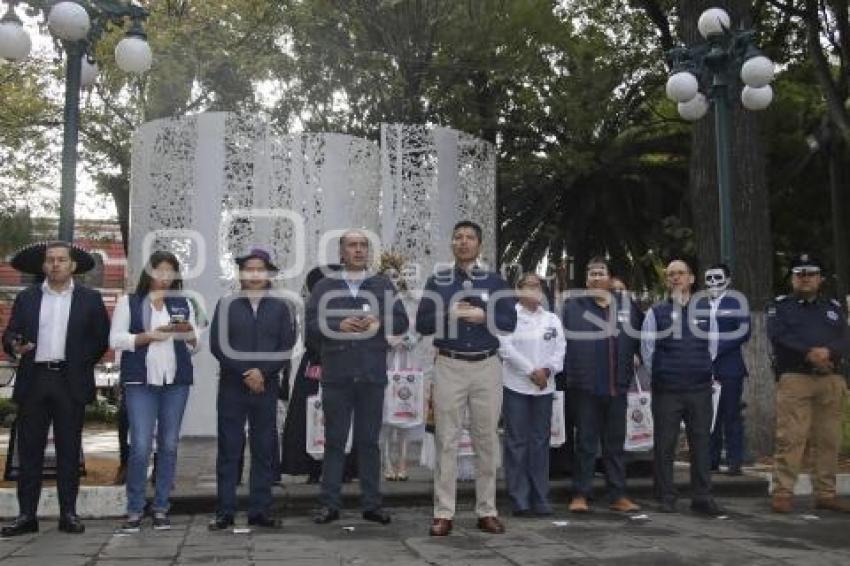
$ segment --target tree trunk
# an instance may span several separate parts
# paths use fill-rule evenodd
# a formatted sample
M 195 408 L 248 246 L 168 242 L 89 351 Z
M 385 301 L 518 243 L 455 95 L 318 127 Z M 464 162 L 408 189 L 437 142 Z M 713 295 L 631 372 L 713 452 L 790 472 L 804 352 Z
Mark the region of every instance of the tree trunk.
M 101 175 L 97 177 L 96 182 L 99 189 L 109 194 L 113 200 L 117 211 L 120 231 L 125 255 L 128 253 L 129 223 L 129 171 L 123 170 L 117 175 Z
M 773 410 L 773 375 L 769 365 L 767 341 L 764 331 L 763 310 L 772 293 L 773 254 L 770 228 L 769 199 L 765 171 L 765 156 L 758 125 L 758 115 L 742 108 L 739 98 L 741 84 L 736 80 L 729 85 L 731 106 L 730 149 L 732 212 L 736 266 L 733 278 L 735 287 L 748 297 L 753 314 L 753 335 L 745 354 L 750 375 L 746 389 L 747 415 L 747 438 L 750 452 L 757 456 L 772 453 L 774 423 Z M 712 109 L 707 116 L 694 125 L 690 166 L 689 194 L 699 266 L 702 270 L 720 259 L 719 232 L 719 212 L 713 118 Z M 689 46 L 703 41 L 697 29 L 698 18 L 706 8 L 721 7 L 729 13 L 733 29 L 752 26 L 750 2 L 743 0 L 681 0 L 679 4 L 681 35 Z
M 836 293 L 844 300 L 850 292 L 850 231 L 847 227 L 850 223 L 850 198 L 848 194 L 850 190 L 850 176 L 847 172 L 850 165 L 848 157 L 848 147 L 837 132 L 830 137 L 829 156 L 829 174 L 832 215 L 833 247 L 834 254 Z

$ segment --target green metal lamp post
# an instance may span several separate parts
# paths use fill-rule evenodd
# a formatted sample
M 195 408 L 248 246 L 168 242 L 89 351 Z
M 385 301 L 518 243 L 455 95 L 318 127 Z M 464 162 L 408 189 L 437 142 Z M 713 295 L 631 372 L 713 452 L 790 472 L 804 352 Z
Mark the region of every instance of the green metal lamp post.
M 710 8 L 701 15 L 698 22 L 699 32 L 706 41 L 692 47 L 678 47 L 669 51 L 667 56 L 671 74 L 666 85 L 667 96 L 678 104 L 678 111 L 683 120 L 694 121 L 703 118 L 712 104 L 714 109 L 716 160 L 720 221 L 720 240 L 721 258 L 734 272 L 735 262 L 731 196 L 732 192 L 729 133 L 731 94 L 731 87 L 735 86 L 739 75 L 744 85 L 740 96 L 743 107 L 757 112 L 768 107 L 774 95 L 770 85 L 774 76 L 774 64 L 757 49 L 752 30 L 731 31 L 729 14 L 719 8 Z
M 121 69 L 129 73 L 142 74 L 151 67 L 152 56 L 142 24 L 148 17 L 147 10 L 127 0 L 86 0 L 64 1 L 38 0 L 5 0 L 8 8 L 0 23 L 0 57 L 12 61 L 22 60 L 29 55 L 31 41 L 15 11 L 17 4 L 26 3 L 25 13 L 31 17 L 45 16 L 50 30 L 66 52 L 66 77 L 63 119 L 63 138 L 59 227 L 58 232 L 59 239 L 72 242 L 74 232 L 74 211 L 78 154 L 80 89 L 95 81 L 97 68 L 93 55 L 95 46 L 104 33 L 114 26 L 123 27 L 129 20 L 131 24 L 126 35 L 115 48 L 116 62 Z

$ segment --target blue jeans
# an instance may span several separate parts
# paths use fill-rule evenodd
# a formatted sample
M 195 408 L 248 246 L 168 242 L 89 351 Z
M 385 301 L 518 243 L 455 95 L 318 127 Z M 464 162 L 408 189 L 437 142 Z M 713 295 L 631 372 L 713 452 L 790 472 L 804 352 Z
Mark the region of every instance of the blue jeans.
M 245 423 L 249 426 L 249 442 L 251 456 L 249 516 L 269 516 L 272 504 L 272 485 L 276 475 L 276 459 L 274 454 L 278 449 L 276 430 L 278 391 L 277 380 L 266 379 L 263 393 L 252 393 L 242 382 L 220 381 L 217 400 L 217 417 L 218 445 L 216 469 L 217 481 L 217 514 L 222 515 L 235 515 L 237 506 L 236 488 L 240 477 L 240 459 L 244 453 L 245 441 Z
M 126 385 L 125 393 L 130 432 L 130 454 L 128 464 L 126 489 L 128 514 L 142 514 L 145 504 L 146 478 L 155 427 L 157 432 L 157 455 L 155 495 L 152 507 L 154 512 L 167 512 L 169 508 L 169 498 L 175 475 L 180 428 L 189 393 L 189 385 L 150 386 L 146 385 Z
M 549 500 L 549 451 L 552 408 L 552 395 L 525 395 L 504 387 L 502 411 L 504 424 L 504 463 L 506 483 L 514 511 L 525 511 L 532 510 L 538 513 L 546 513 L 551 511 Z
M 743 377 L 725 378 L 721 376 L 719 380 L 721 384 L 721 390 L 715 426 L 711 438 L 711 465 L 714 470 L 720 466 L 722 449 L 725 441 L 726 453 L 726 463 L 731 467 L 741 466 L 743 458 L 743 427 L 741 403 L 743 388 Z

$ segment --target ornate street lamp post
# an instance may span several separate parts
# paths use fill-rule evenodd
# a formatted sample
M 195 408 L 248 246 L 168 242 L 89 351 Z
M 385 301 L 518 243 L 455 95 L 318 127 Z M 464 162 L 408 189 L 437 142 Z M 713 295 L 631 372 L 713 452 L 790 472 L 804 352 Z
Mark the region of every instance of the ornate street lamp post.
M 719 198 L 721 259 L 734 271 L 734 243 L 733 236 L 729 147 L 729 109 L 731 92 L 730 87 L 736 84 L 736 75 L 745 83 L 740 95 L 742 104 L 747 110 L 758 111 L 767 108 L 772 101 L 773 91 L 770 85 L 774 77 L 774 64 L 760 52 L 755 44 L 753 30 L 731 31 L 729 14 L 720 8 L 711 8 L 702 13 L 698 21 L 699 32 L 706 42 L 689 48 L 681 47 L 670 50 L 667 55 L 669 68 L 671 73 L 666 85 L 667 96 L 678 104 L 678 111 L 683 120 L 694 121 L 703 118 L 712 104 L 714 109 L 717 177 Z
M 5 0 L 8 8 L 0 23 L 0 57 L 12 61 L 24 60 L 29 54 L 32 43 L 15 10 L 18 4 L 26 4 L 25 12 L 32 17 L 45 14 L 49 30 L 63 46 L 66 56 L 66 74 L 59 230 L 58 237 L 69 242 L 73 240 L 79 128 L 79 94 L 81 86 L 88 86 L 96 80 L 97 66 L 93 56 L 97 41 L 113 26 L 123 27 L 129 20 L 130 25 L 126 35 L 115 47 L 116 64 L 125 72 L 139 74 L 146 72 L 152 64 L 152 55 L 142 24 L 149 14 L 145 9 L 126 0 L 86 0 L 64 1 L 38 0 Z

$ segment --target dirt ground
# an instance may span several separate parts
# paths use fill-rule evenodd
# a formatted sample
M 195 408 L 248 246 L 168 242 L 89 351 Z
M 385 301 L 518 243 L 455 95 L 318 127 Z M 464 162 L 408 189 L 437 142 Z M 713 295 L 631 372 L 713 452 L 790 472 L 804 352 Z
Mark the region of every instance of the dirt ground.
M 87 456 L 85 459 L 86 475 L 81 478 L 81 485 L 97 486 L 112 485 L 118 465 L 118 461 L 116 459 L 93 456 Z M 0 478 L 4 477 L 6 458 L 6 453 L 4 451 L 0 453 Z M 15 487 L 16 483 L 12 481 L 0 481 L 0 487 Z M 44 486 L 55 486 L 55 480 L 44 480 Z

